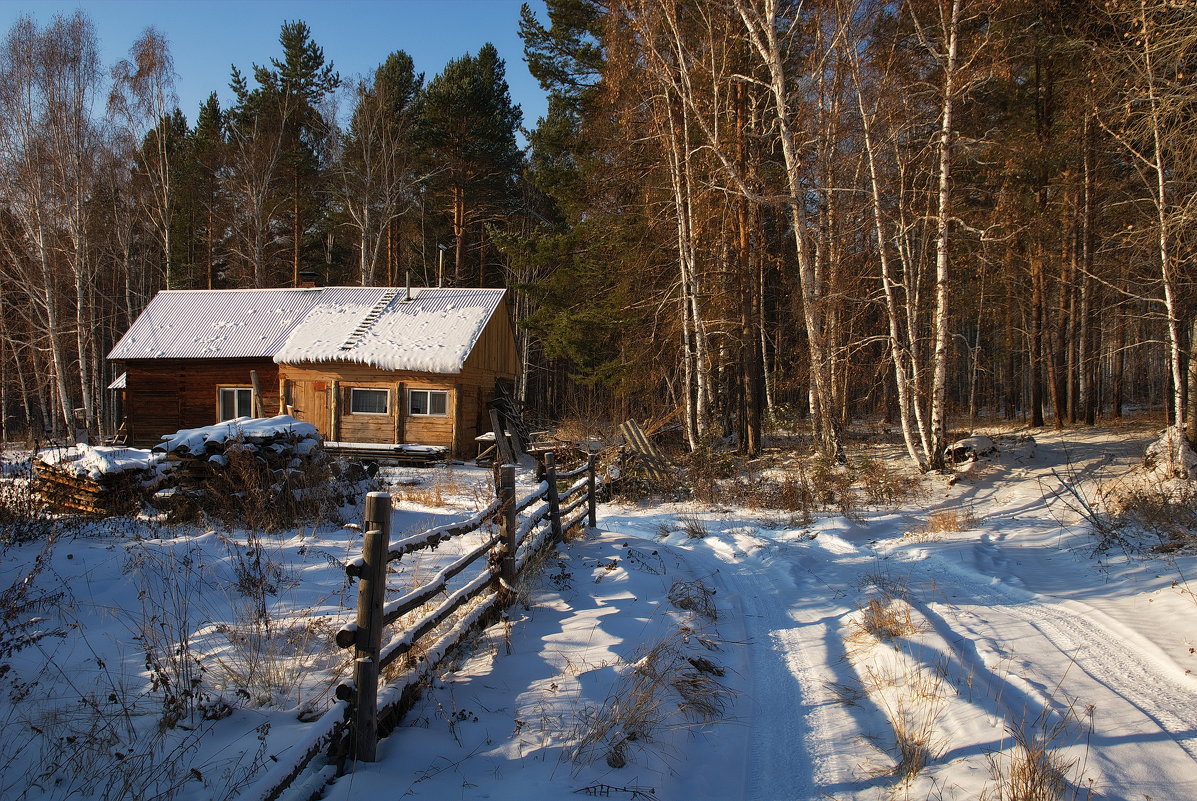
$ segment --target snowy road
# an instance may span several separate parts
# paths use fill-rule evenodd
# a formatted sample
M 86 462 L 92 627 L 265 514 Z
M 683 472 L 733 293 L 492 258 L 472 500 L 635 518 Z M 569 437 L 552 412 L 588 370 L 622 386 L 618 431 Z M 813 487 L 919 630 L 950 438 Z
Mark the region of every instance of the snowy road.
M 823 518 L 804 526 L 742 509 L 704 511 L 705 539 L 667 531 L 684 507 L 606 507 L 597 538 L 562 549 L 553 586 L 545 587 L 511 631 L 510 644 L 495 642 L 435 687 L 415 724 L 384 742 L 384 761 L 335 784 L 329 798 L 349 798 L 364 787 L 402 785 L 403 794 L 429 798 L 525 798 L 528 786 L 543 787 L 537 798 L 565 798 L 584 788 L 651 788 L 656 799 L 875 799 L 899 790 L 908 798 L 977 799 L 1008 781 L 1016 739 L 1045 746 L 1070 799 L 1197 799 L 1197 690 L 1194 624 L 1197 606 L 1184 578 L 1194 562 L 1120 553 L 1097 555 L 1060 485 L 1129 466 L 1140 441 L 1073 434 L 1068 447 L 1045 438 L 977 465 L 952 486 L 940 483 L 929 501 L 894 512 Z M 664 598 L 675 581 L 698 581 L 713 590 L 719 616 L 704 627 L 733 697 L 721 722 L 666 726 L 637 742 L 626 767 L 570 763 L 571 746 L 596 711 L 610 705 L 648 644 L 703 623 L 670 607 Z M 862 636 L 856 622 L 871 597 L 908 607 L 916 629 L 883 642 Z M 970 512 L 964 529 L 921 538 L 902 537 L 934 510 L 963 508 Z M 899 736 L 925 745 L 927 765 L 904 784 L 897 774 Z

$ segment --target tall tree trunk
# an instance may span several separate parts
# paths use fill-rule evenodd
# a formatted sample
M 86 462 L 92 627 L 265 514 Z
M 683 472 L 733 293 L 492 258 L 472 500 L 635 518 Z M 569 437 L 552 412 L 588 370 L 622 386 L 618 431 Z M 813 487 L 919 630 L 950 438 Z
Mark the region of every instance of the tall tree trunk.
M 1125 316 L 1120 307 L 1115 307 L 1115 333 L 1112 356 L 1113 364 L 1112 370 L 1111 415 L 1114 419 L 1121 419 L 1123 415 L 1125 382 L 1125 373 L 1126 323 Z
M 292 214 L 293 218 L 292 233 L 293 242 L 292 247 L 292 270 L 291 287 L 298 287 L 300 283 L 299 279 L 302 229 L 302 222 L 300 212 L 300 172 L 297 164 L 293 169 L 293 180 L 292 189 L 293 193 L 292 206 Z
M 1153 149 L 1151 167 L 1154 181 L 1158 255 L 1160 263 L 1167 328 L 1167 350 L 1171 379 L 1170 411 L 1173 423 L 1179 426 L 1185 418 L 1185 398 L 1186 382 L 1183 373 L 1179 305 L 1173 239 L 1170 229 L 1169 213 L 1168 170 L 1164 160 L 1162 112 L 1156 84 L 1157 78 L 1154 63 L 1154 27 L 1149 19 L 1145 0 L 1140 0 L 1140 31 L 1137 37 L 1142 46 L 1148 102 L 1148 117 Z
M 898 407 L 900 428 L 908 455 L 920 470 L 926 471 L 928 462 L 917 448 L 912 427 L 911 379 L 908 370 L 910 353 L 903 345 L 902 324 L 889 257 L 888 240 L 884 223 L 882 201 L 872 137 L 872 117 L 865 109 L 858 57 L 855 49 L 850 49 L 850 56 L 853 72 L 870 188 L 873 224 L 877 242 L 888 331 L 888 344 L 893 371 Z
M 1082 159 L 1083 187 L 1080 246 L 1081 252 L 1081 273 L 1079 302 L 1077 342 L 1078 352 L 1078 400 L 1081 414 L 1086 424 L 1093 425 L 1096 420 L 1096 398 L 1093 385 L 1097 361 L 1094 357 L 1091 313 L 1094 281 L 1093 276 L 1095 243 L 1094 222 L 1094 148 L 1092 118 L 1090 114 L 1086 114 L 1082 132 L 1084 142 Z
M 454 246 L 454 286 L 462 286 L 465 279 L 465 241 L 466 237 L 465 226 L 465 209 L 464 188 L 456 185 L 452 187 L 452 226 L 455 239 Z
M 1030 345 L 1029 352 L 1030 358 L 1029 383 L 1031 414 L 1030 427 L 1037 428 L 1044 426 L 1043 407 L 1043 314 L 1044 295 L 1043 256 L 1041 243 L 1037 242 L 1033 246 L 1035 251 L 1031 258 L 1031 281 L 1032 285 L 1031 308 Z
M 1187 410 L 1184 428 L 1185 436 L 1191 446 L 1197 448 L 1197 315 L 1194 315 L 1190 321 L 1187 377 L 1188 381 Z
M 786 62 L 778 35 L 780 24 L 777 0 L 736 0 L 736 8 L 745 26 L 750 44 L 766 69 L 784 163 L 789 197 L 787 210 L 797 258 L 803 318 L 806 330 L 811 380 L 812 414 L 815 440 L 821 453 L 840 462 L 846 461 L 843 448 L 841 427 L 834 413 L 832 360 L 827 343 L 827 300 L 818 284 L 814 261 L 806 243 L 805 199 L 806 193 L 802 180 L 803 162 L 793 125 L 794 117 L 790 109 L 791 90 L 787 76 Z
M 946 387 L 949 350 L 949 311 L 950 277 L 949 239 L 951 220 L 952 125 L 955 102 L 958 36 L 961 0 L 953 0 L 946 31 L 947 49 L 944 67 L 941 126 L 939 135 L 940 153 L 939 185 L 936 218 L 936 266 L 933 373 L 931 391 L 931 427 L 932 445 L 930 462 L 932 469 L 942 469 L 945 465 L 945 454 L 947 443 Z

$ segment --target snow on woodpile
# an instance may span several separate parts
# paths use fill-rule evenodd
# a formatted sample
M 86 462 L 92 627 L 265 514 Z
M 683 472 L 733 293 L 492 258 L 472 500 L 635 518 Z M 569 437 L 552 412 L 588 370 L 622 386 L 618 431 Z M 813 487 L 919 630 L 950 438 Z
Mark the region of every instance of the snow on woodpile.
M 271 418 L 258 418 L 242 417 L 209 426 L 192 429 L 185 429 L 165 437 L 153 450 L 158 453 L 169 454 L 174 458 L 182 458 L 219 455 L 224 452 L 230 441 L 256 449 L 260 447 L 269 449 L 276 453 L 286 450 L 297 456 L 306 456 L 316 449 L 320 441 L 318 432 L 312 424 L 300 421 L 290 415 L 281 415 Z
M 293 331 L 273 360 L 278 363 L 292 364 L 341 361 L 363 364 L 383 370 L 446 373 L 459 373 L 505 293 L 500 289 L 454 289 L 422 288 L 412 289 L 409 301 L 402 290 L 384 291 L 378 288 L 328 288 L 320 301 Z
M 1169 477 L 1197 480 L 1197 453 L 1175 425 L 1162 431 L 1156 440 L 1147 447 L 1143 462 L 1147 469 L 1165 473 Z
M 154 496 L 152 503 L 173 521 L 189 520 L 200 514 L 233 525 L 247 525 L 269 531 L 283 528 L 320 511 L 321 498 L 331 498 L 337 491 L 316 427 L 287 415 L 270 418 L 239 418 L 214 425 L 176 432 L 154 448 L 176 467 L 171 488 Z
M 163 455 L 136 448 L 77 446 L 41 451 L 34 460 L 35 488 L 44 501 L 57 511 L 101 515 L 121 514 L 135 510 L 148 492 L 162 482 L 167 472 Z
M 67 448 L 57 448 L 45 450 L 38 454 L 38 462 L 43 465 L 56 467 L 59 472 L 81 477 L 87 477 L 98 481 L 104 476 L 134 470 L 149 470 L 161 462 L 163 457 L 148 450 L 124 447 L 94 447 L 86 445 L 77 445 Z

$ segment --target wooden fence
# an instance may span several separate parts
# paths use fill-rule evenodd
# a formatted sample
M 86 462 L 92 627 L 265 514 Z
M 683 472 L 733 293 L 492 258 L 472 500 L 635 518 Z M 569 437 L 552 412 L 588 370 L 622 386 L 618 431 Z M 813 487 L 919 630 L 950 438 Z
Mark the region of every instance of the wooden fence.
M 322 749 L 328 751 L 331 761 L 343 769 L 345 760 L 376 761 L 378 740 L 391 732 L 418 699 L 420 683 L 476 628 L 493 621 L 514 599 L 518 576 L 541 549 L 557 544 L 563 533 L 580 524 L 596 525 L 597 480 L 595 455 L 574 471 L 557 473 L 553 453 L 544 454 L 544 480 L 527 496 L 517 501 L 513 465 L 500 468 L 495 500 L 470 518 L 390 541 L 391 497 L 386 493 L 369 493 L 365 506 L 363 554 L 346 565 L 347 575 L 359 579 L 357 618 L 336 634 L 337 645 L 355 650 L 353 682 L 337 687 L 338 704 L 313 724 L 314 730 L 288 764 L 276 764 L 247 797 L 271 801 L 278 798 Z M 480 529 L 485 531 L 482 542 L 456 559 L 418 587 L 388 601 L 385 596 L 387 566 L 414 552 L 430 549 Z M 386 685 L 379 682 L 383 672 L 414 650 L 423 656 L 398 671 L 398 678 Z M 304 799 L 331 777 L 333 768 L 317 771 L 297 788 Z M 470 607 L 446 632 L 433 633 L 464 607 Z M 448 582 L 473 568 L 467 579 L 450 592 Z M 394 629 L 384 644 L 383 635 L 388 625 Z M 399 630 L 394 624 L 414 614 Z M 559 483 L 571 480 L 569 488 L 560 491 Z

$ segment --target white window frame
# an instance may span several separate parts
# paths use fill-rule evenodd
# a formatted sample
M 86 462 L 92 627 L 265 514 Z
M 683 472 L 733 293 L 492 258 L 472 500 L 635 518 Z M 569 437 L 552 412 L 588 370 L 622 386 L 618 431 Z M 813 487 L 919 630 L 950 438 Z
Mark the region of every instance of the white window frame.
M 449 391 L 432 389 L 409 389 L 408 394 L 408 401 L 407 408 L 409 416 L 416 417 L 449 417 Z M 432 412 L 431 398 L 435 395 L 441 395 L 444 399 L 444 412 Z M 413 410 L 413 400 L 417 394 L 424 396 L 424 408 L 430 410 L 425 412 L 417 412 Z
M 351 414 L 361 415 L 387 416 L 390 412 L 390 392 L 388 388 L 366 387 L 350 387 L 350 399 L 349 410 Z M 384 398 L 383 411 L 360 411 L 355 408 L 355 397 L 356 393 L 382 393 Z
M 252 386 L 218 386 L 217 409 L 218 423 L 241 417 L 254 417 L 255 413 L 254 408 L 255 407 L 253 390 Z M 234 416 L 230 417 L 224 417 L 224 404 L 225 393 L 233 393 Z M 241 409 L 242 392 L 248 393 L 248 409 Z

